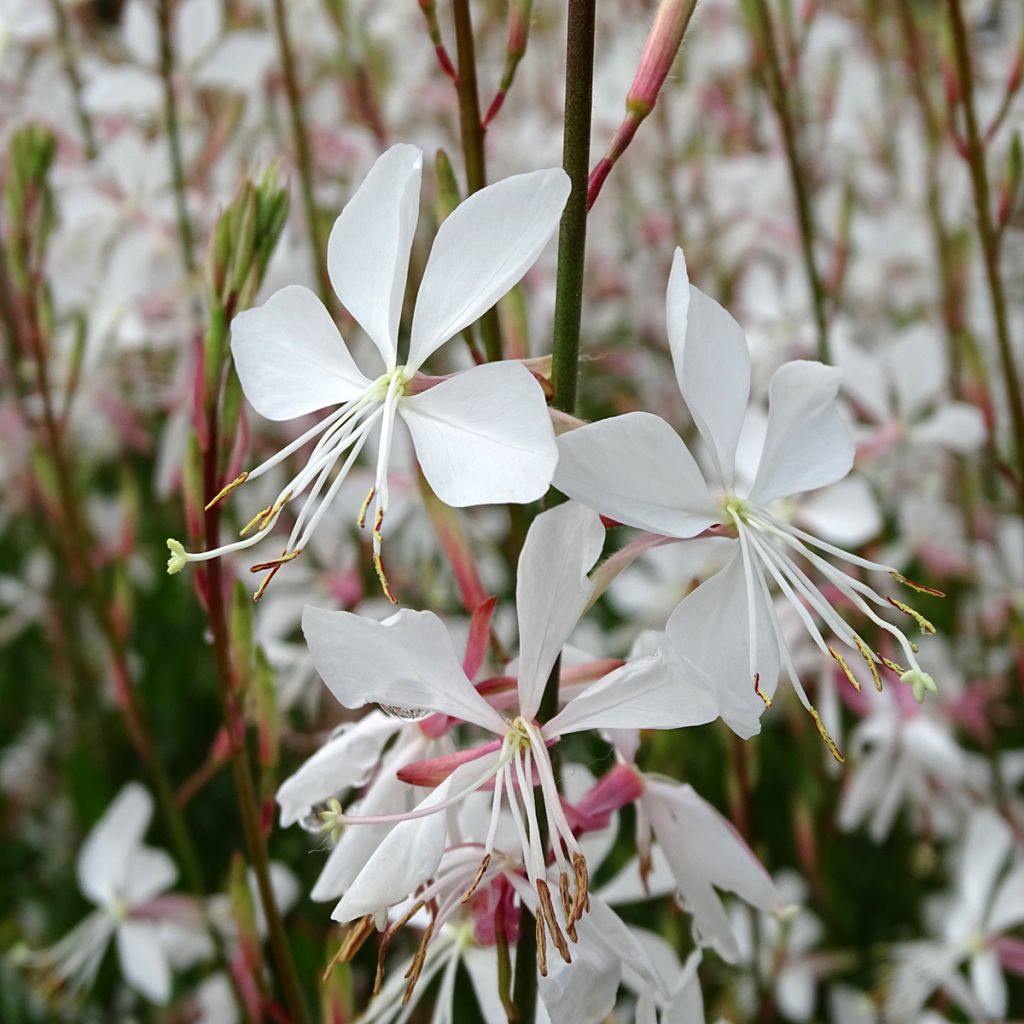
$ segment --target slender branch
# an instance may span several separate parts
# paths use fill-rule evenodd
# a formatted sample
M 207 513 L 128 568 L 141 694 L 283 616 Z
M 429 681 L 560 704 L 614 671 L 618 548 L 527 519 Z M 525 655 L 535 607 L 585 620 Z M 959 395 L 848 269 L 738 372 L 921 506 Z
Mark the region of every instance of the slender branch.
M 799 150 L 798 131 L 775 38 L 772 18 L 766 0 L 753 0 L 759 22 L 759 31 L 756 37 L 763 47 L 767 72 L 768 93 L 779 120 L 796 208 L 804 267 L 810 291 L 818 341 L 818 358 L 825 363 L 830 361 L 825 291 L 815 257 L 815 229 L 810 191 L 803 169 Z
M 475 50 L 469 0 L 453 0 L 452 10 L 456 33 L 458 71 L 455 82 L 459 106 L 461 139 L 467 179 L 467 194 L 472 194 L 487 185 L 484 140 L 485 132 L 481 118 L 476 71 Z M 503 349 L 497 307 L 493 307 L 480 319 L 481 334 L 487 359 L 491 361 L 502 359 Z
M 949 0 L 949 10 L 966 133 L 966 158 L 969 166 L 986 277 L 995 321 L 997 345 L 1006 388 L 1018 468 L 1024 467 L 1024 398 L 1009 330 L 1008 314 L 999 265 L 999 245 L 992 218 L 990 189 L 985 160 L 985 151 L 978 124 L 974 103 L 974 78 L 967 29 L 960 0 Z
M 308 230 L 313 268 L 321 297 L 327 302 L 331 294 L 325 248 L 321 243 L 319 223 L 314 194 L 312 161 L 308 135 L 295 68 L 294 56 L 290 38 L 284 0 L 273 0 L 274 26 L 280 52 L 295 153 L 298 168 L 303 208 Z
M 171 0 L 160 0 L 157 8 L 159 32 L 160 72 L 163 86 L 165 118 L 178 224 L 179 239 L 183 264 L 190 281 L 195 276 L 196 264 L 193 249 L 193 235 L 187 203 L 186 187 L 176 99 L 173 82 L 174 62 L 171 16 Z
M 53 14 L 66 77 L 72 94 L 76 117 L 83 139 L 86 155 L 89 160 L 94 159 L 97 153 L 95 134 L 90 116 L 84 105 L 82 97 L 82 82 L 75 59 L 67 15 L 62 0 L 50 0 L 50 6 Z

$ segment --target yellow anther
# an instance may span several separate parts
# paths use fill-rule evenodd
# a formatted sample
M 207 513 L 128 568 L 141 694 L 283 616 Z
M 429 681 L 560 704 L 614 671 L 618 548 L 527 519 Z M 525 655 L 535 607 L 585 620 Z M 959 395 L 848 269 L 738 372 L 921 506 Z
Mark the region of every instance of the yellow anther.
M 899 676 L 903 675 L 905 670 L 896 662 L 884 656 L 880 656 L 881 660 L 885 667 Z
M 247 480 L 248 476 L 248 472 L 242 472 L 233 480 L 219 491 L 217 495 L 206 504 L 205 509 L 207 512 L 211 509 L 236 488 Z
M 918 583 L 906 577 L 902 574 L 893 570 L 891 574 L 896 581 L 916 591 L 941 598 L 946 596 L 945 592 Z
M 392 604 L 397 605 L 398 601 L 391 590 L 384 569 L 380 555 L 374 551 L 373 556 L 374 566 L 381 586 L 385 595 Z
M 854 635 L 854 641 L 865 660 L 872 675 L 874 685 L 877 691 L 881 692 L 883 688 L 882 683 L 876 665 L 874 655 L 864 642 L 859 636 Z
M 910 606 L 891 597 L 887 598 L 889 603 L 915 620 L 922 632 L 933 636 L 936 632 L 935 627 L 920 613 Z
M 835 742 L 828 732 L 823 723 L 817 710 L 813 707 L 809 707 L 809 712 L 815 724 L 819 734 L 826 744 L 830 752 L 837 762 L 841 763 L 845 763 L 845 759 Z
M 860 692 L 861 685 L 852 672 L 843 655 L 831 647 L 828 648 L 830 654 L 837 663 L 848 681 L 852 685 L 856 691 Z
M 755 674 L 754 681 L 754 692 L 762 701 L 767 709 L 771 707 L 773 703 L 773 699 L 760 688 L 760 678 L 759 674 Z
M 370 504 L 376 492 L 376 487 L 371 487 L 364 500 L 361 506 L 358 518 L 358 527 L 361 529 L 365 527 L 365 521 L 367 512 Z

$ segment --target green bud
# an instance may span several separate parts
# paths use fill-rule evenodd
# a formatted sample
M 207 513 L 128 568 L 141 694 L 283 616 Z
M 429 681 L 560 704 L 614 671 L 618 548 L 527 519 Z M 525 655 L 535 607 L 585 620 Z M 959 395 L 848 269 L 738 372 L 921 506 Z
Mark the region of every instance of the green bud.
M 435 173 L 437 185 L 437 215 L 439 223 L 448 217 L 461 201 L 461 197 L 458 184 L 451 161 L 444 149 L 440 148 L 436 151 L 435 162 Z

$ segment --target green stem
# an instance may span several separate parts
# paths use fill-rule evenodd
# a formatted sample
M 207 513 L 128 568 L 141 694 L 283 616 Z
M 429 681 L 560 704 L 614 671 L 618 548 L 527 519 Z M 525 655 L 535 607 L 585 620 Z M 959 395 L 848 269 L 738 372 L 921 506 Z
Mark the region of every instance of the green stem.
M 193 234 L 188 210 L 185 178 L 176 99 L 173 82 L 174 60 L 172 41 L 171 6 L 170 0 L 160 0 L 157 8 L 159 32 L 160 70 L 163 85 L 165 118 L 178 224 L 179 238 L 183 264 L 190 281 L 194 277 L 196 266 L 193 248 Z
M 476 71 L 475 50 L 469 0 L 453 0 L 452 11 L 456 34 L 458 71 L 455 85 L 459 104 L 460 131 L 467 181 L 467 194 L 472 194 L 487 185 L 484 143 L 484 130 L 481 118 Z M 502 359 L 503 349 L 498 311 L 496 306 L 480 317 L 481 334 L 487 359 L 493 361 Z
M 295 62 L 288 27 L 284 0 L 273 0 L 274 26 L 280 52 L 295 153 L 299 174 L 301 196 L 309 236 L 314 273 L 322 299 L 327 303 L 331 294 L 325 248 L 321 243 L 318 217 L 314 195 L 312 161 L 308 135 L 295 68 Z
M 766 0 L 755 0 L 755 6 L 760 24 L 757 38 L 762 44 L 766 63 L 769 95 L 779 120 L 791 183 L 794 195 L 804 266 L 810 292 L 818 340 L 818 358 L 823 362 L 830 361 L 825 291 L 815 258 L 815 230 L 810 192 L 803 170 L 800 156 L 796 121 L 786 85 L 780 57 L 776 44 L 771 14 Z
M 967 30 L 960 0 L 948 0 L 954 48 L 967 136 L 967 161 L 969 166 L 986 277 L 995 320 L 997 345 L 1008 399 L 1018 469 L 1024 468 L 1024 399 L 1009 330 L 1007 308 L 999 264 L 999 242 L 992 220 L 990 189 L 986 167 L 984 146 L 979 129 L 974 104 L 973 72 Z
M 82 101 L 82 83 L 75 60 L 67 16 L 62 0 L 50 0 L 50 6 L 55 20 L 58 42 L 60 47 L 65 74 L 71 89 L 76 116 L 83 139 L 87 158 L 91 160 L 95 158 L 97 151 L 95 135 L 91 119 Z

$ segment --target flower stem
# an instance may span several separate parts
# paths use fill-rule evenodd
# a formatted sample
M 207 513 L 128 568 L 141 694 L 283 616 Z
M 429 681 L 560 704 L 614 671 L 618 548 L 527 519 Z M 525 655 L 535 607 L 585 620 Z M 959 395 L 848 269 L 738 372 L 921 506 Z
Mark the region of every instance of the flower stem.
M 165 118 L 178 224 L 179 240 L 184 268 L 191 282 L 196 270 L 196 264 L 193 249 L 193 234 L 187 204 L 184 168 L 181 146 L 177 105 L 173 84 L 174 58 L 172 43 L 171 10 L 170 0 L 159 0 L 158 9 L 160 74 L 163 86 Z
M 487 185 L 484 143 L 484 128 L 481 118 L 476 71 L 475 50 L 469 0 L 453 0 L 452 11 L 456 34 L 458 72 L 455 80 L 460 116 L 460 132 L 467 179 L 467 194 L 472 194 Z M 501 360 L 503 349 L 497 306 L 480 317 L 481 334 L 488 361 Z
M 811 297 L 818 341 L 818 358 L 823 362 L 830 362 L 826 302 L 827 298 L 815 257 L 815 230 L 810 191 L 800 157 L 797 125 L 786 84 L 767 0 L 755 0 L 754 5 L 759 23 L 756 39 L 763 46 L 767 75 L 767 91 L 779 120 L 795 203 L 804 265 Z
M 295 68 L 295 62 L 287 22 L 284 0 L 273 0 L 274 27 L 280 53 L 294 146 L 305 218 L 307 223 L 314 273 L 321 297 L 326 302 L 331 294 L 324 247 L 321 243 L 313 186 L 312 158 Z
M 966 158 L 969 166 L 986 277 L 995 321 L 997 345 L 1006 388 L 1018 469 L 1024 466 L 1024 399 L 1009 330 L 1007 309 L 999 265 L 999 242 L 992 220 L 990 189 L 985 161 L 985 152 L 975 112 L 973 72 L 967 29 L 960 0 L 949 0 L 950 21 L 966 131 Z
M 97 151 L 95 135 L 91 119 L 84 105 L 82 97 L 82 82 L 74 56 L 67 15 L 62 0 L 49 0 L 54 19 L 66 77 L 72 94 L 75 111 L 83 141 L 87 158 L 91 160 L 95 158 Z

